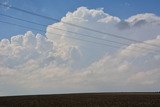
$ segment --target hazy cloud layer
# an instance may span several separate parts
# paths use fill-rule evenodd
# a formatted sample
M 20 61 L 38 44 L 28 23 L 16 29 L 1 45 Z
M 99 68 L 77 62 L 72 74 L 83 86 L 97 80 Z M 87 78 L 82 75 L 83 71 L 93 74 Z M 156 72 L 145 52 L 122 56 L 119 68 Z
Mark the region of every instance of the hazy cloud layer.
M 52 93 L 78 92 L 99 91 L 158 91 L 160 86 L 159 84 L 160 80 L 160 56 L 159 52 L 160 48 L 153 46 L 145 45 L 148 44 L 153 44 L 157 46 L 160 46 L 160 26 L 160 17 L 150 13 L 140 14 L 131 17 L 125 20 L 121 20 L 120 18 L 104 13 L 102 9 L 88 9 L 85 7 L 81 7 L 73 12 L 68 12 L 61 20 L 64 22 L 72 23 L 80 26 L 84 26 L 101 31 L 120 35 L 124 37 L 131 38 L 139 41 L 143 41 L 147 44 L 141 43 L 136 43 L 129 41 L 123 40 L 82 29 L 59 22 L 48 26 L 46 32 L 46 37 L 39 34 L 33 34 L 30 30 L 23 35 L 12 36 L 10 40 L 6 39 L 1 39 L 0 44 L 0 95 L 25 94 Z M 65 31 L 55 29 L 53 28 L 58 28 L 100 38 L 107 39 L 129 44 L 128 46 L 125 46 L 91 38 L 73 34 Z M 89 43 L 82 41 L 69 38 L 67 37 L 70 36 L 100 43 L 107 43 L 111 45 L 117 45 L 121 47 L 118 49 L 112 47 L 100 46 L 95 43 Z M 61 36 L 53 34 L 54 33 L 61 34 Z M 153 50 L 158 50 L 155 52 L 151 51 Z

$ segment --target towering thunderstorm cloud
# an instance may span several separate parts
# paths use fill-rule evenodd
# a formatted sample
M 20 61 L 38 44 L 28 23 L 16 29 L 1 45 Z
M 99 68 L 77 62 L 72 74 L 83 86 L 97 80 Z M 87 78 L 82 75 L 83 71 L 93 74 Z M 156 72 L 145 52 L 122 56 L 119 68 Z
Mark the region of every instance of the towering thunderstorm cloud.
M 46 35 L 44 36 L 40 34 L 33 34 L 30 30 L 23 35 L 19 35 L 13 36 L 9 39 L 2 39 L 0 42 L 0 95 L 27 94 L 50 93 L 80 92 L 99 91 L 154 91 L 159 90 L 160 84 L 160 47 L 160 30 L 160 17 L 150 13 L 139 14 L 131 17 L 125 20 L 121 20 L 120 18 L 104 13 L 103 9 L 88 9 L 85 7 L 81 7 L 73 12 L 68 12 L 65 17 L 62 18 L 61 21 L 48 26 L 46 30 Z M 114 34 L 140 41 L 143 41 L 143 43 L 124 40 L 99 33 L 64 24 L 63 22 L 72 23 L 80 26 L 84 26 L 90 28 L 100 31 Z M 98 38 L 116 41 L 129 44 L 126 46 L 101 40 L 71 33 L 66 31 L 70 31 L 92 36 Z M 108 46 L 98 45 L 96 42 L 100 43 L 104 43 L 112 45 L 117 45 L 121 48 L 115 48 Z M 67 38 L 69 36 L 86 40 L 94 41 L 95 43 L 91 43 L 71 38 Z M 65 30 L 58 30 L 53 28 L 60 28 Z M 53 33 L 62 34 L 57 36 Z M 152 50 L 158 50 L 155 52 Z M 153 45 L 146 45 L 151 44 Z

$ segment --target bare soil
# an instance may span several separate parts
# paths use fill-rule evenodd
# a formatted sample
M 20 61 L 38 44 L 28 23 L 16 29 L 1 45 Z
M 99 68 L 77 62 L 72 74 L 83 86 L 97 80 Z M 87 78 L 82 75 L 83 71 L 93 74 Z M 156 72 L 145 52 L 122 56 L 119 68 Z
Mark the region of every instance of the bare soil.
M 0 97 L 0 107 L 160 107 L 160 93 L 79 93 L 75 94 L 62 94 L 44 95 L 37 95 L 19 96 L 12 96 Z

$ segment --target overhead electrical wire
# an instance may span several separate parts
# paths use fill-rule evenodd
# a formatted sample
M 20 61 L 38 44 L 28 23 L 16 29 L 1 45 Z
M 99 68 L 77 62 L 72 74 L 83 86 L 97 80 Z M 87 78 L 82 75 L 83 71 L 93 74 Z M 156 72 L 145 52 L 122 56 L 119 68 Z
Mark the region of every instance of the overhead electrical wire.
M 121 46 L 117 46 L 104 43 L 101 43 L 93 41 L 83 39 L 70 36 L 66 35 L 65 36 L 65 37 L 73 39 L 82 41 L 96 44 L 97 45 L 102 45 L 110 47 L 116 48 L 120 49 L 118 48 L 123 48 Z M 23 28 L 31 29 L 36 31 L 45 32 L 46 32 L 45 30 L 34 28 L 22 25 L 9 22 L 0 20 L 1 23 L 3 23 L 16 26 Z M 64 35 L 51 32 L 48 32 L 49 34 L 53 34 L 59 36 L 64 36 Z M 159 54 L 159 52 L 153 51 L 153 50 L 149 52 L 156 54 Z M 126 49 L 128 50 L 132 50 L 134 52 L 133 50 L 135 49 Z M 137 51 L 136 49 L 135 51 Z
M 22 25 L 9 22 L 0 20 L 1 23 L 3 23 L 16 26 L 23 28 L 25 28 L 37 31 L 44 32 L 45 34 L 45 30 L 34 28 L 26 26 L 24 26 Z M 116 46 L 103 43 L 96 42 L 83 39 L 70 36 L 66 35 L 65 36 L 65 37 L 78 40 L 88 42 L 95 43 L 99 45 L 112 46 L 110 47 L 119 48 L 121 47 Z M 47 33 L 52 34 L 59 36 L 64 36 L 64 35 L 50 32 Z
M 94 29 L 83 26 L 77 25 L 72 23 L 66 22 L 63 21 L 58 19 L 47 16 L 32 12 L 22 9 L 12 6 L 6 4 L 0 3 L 1 6 L 8 7 L 8 8 L 23 12 L 33 15 L 43 18 L 51 20 L 58 22 L 61 22 L 65 24 L 79 28 L 86 30 L 95 32 L 105 35 L 121 39 L 129 41 L 142 43 L 146 45 L 151 46 L 158 47 L 158 48 L 160 47 L 154 44 L 148 43 L 147 43 L 143 41 L 136 40 L 128 38 L 114 34 L 106 32 L 101 31 Z
M 49 26 L 44 24 L 39 23 L 27 20 L 12 16 L 4 14 L 2 14 L 0 13 L 1 16 L 4 16 L 9 18 L 18 20 L 26 22 L 37 25 L 45 27 L 47 27 L 58 30 L 63 31 L 74 34 L 82 36 L 86 36 L 87 37 L 96 39 L 109 42 L 114 43 L 115 43 L 128 46 L 129 44 L 119 42 L 106 39 L 93 36 L 92 36 L 85 34 L 75 32 L 63 29 L 56 27 Z
M 84 34 L 71 31 L 66 30 L 56 27 L 54 27 L 50 26 L 49 28 L 55 29 L 68 32 L 74 34 L 82 36 L 84 36 L 96 39 L 105 41 L 113 43 L 116 43 L 122 45 L 129 46 L 130 44 L 123 43 L 115 41 L 110 40 L 97 37 Z M 0 13 L 1 16 L 4 16 L 9 18 L 18 20 L 30 23 L 45 27 L 49 26 L 44 24 L 43 24 L 31 21 L 19 18 L 4 14 L 2 14 Z M 150 49 L 145 47 L 136 46 L 136 47 L 146 49 Z M 155 51 L 159 52 L 159 50 L 156 50 Z M 151 50 L 153 50 L 155 49 L 151 49 Z

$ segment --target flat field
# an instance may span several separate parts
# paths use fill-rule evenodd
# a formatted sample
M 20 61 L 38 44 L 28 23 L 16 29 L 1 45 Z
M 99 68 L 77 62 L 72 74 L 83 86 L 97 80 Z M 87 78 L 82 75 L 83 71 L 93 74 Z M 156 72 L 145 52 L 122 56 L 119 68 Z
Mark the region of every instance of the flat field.
M 125 93 L 86 93 L 68 94 L 62 94 L 44 95 L 30 95 L 24 96 L 12 96 L 0 97 L 0 107 L 160 107 L 160 93 L 130 93 L 132 92 L 128 93 L 127 92 Z

